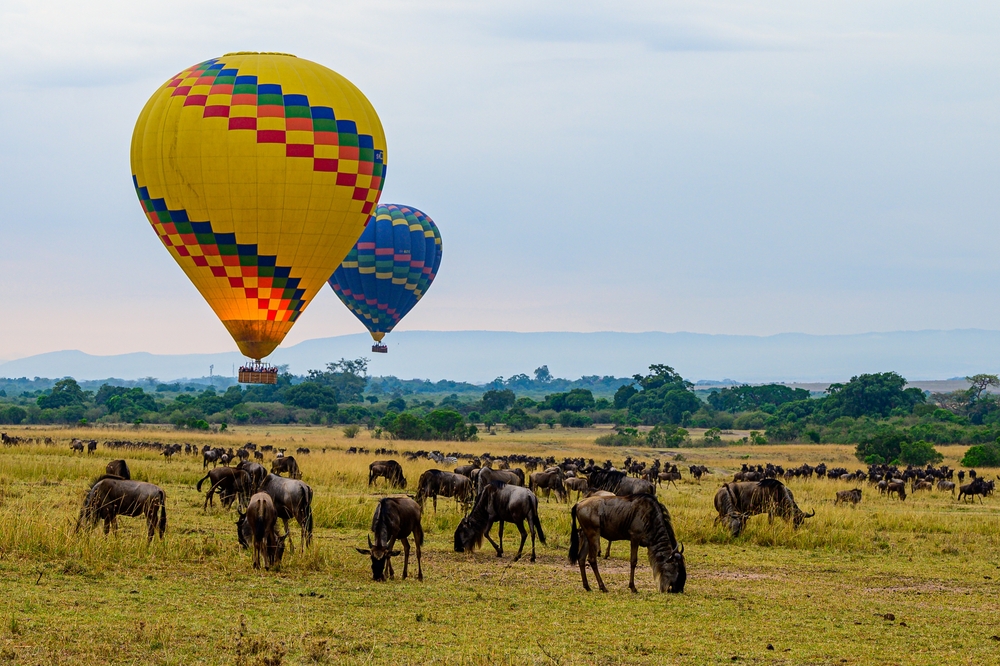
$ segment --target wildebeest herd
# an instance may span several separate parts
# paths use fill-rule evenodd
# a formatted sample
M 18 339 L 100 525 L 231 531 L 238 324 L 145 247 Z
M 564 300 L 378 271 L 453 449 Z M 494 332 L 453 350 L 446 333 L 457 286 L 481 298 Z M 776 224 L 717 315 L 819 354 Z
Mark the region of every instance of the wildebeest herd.
M 536 558 L 535 540 L 547 543 L 538 509 L 540 497 L 566 503 L 574 490 L 578 501 L 570 510 L 571 525 L 569 561 L 579 566 L 584 589 L 590 590 L 586 569 L 588 563 L 602 591 L 607 591 L 598 566 L 601 540 L 630 542 L 630 590 L 636 591 L 634 579 L 639 547 L 645 548 L 657 589 L 661 592 L 683 592 L 687 576 L 683 545 L 679 543 L 667 508 L 657 499 L 657 489 L 682 479 L 677 464 L 643 463 L 627 458 L 619 469 L 608 460 L 599 465 L 592 459 L 493 455 L 485 453 L 447 470 L 429 469 L 419 475 L 415 495 L 389 495 L 377 501 L 366 548 L 356 549 L 370 558 L 373 580 L 393 579 L 392 557 L 404 554 L 403 578 L 408 577 L 412 540 L 419 580 L 423 579 L 421 555 L 424 542 L 422 515 L 428 499 L 437 512 L 437 497 L 453 498 L 464 514 L 454 534 L 454 551 L 468 553 L 480 547 L 485 538 L 503 558 L 504 524 L 511 523 L 522 537 L 514 561 L 519 560 L 530 536 L 532 563 Z M 206 486 L 205 511 L 217 495 L 223 508 L 237 507 L 237 542 L 252 552 L 253 568 L 280 566 L 285 548 L 295 549 L 289 537 L 289 521 L 294 519 L 300 527 L 300 549 L 309 548 L 313 533 L 313 490 L 304 480 L 297 461 L 282 450 L 248 444 L 238 449 L 168 445 L 138 446 L 123 442 L 106 442 L 109 449 L 152 448 L 201 456 L 206 474 L 195 485 L 199 492 Z M 958 499 L 992 496 L 995 483 L 970 470 L 970 483 L 963 483 L 966 473 L 943 466 L 919 468 L 872 464 L 866 471 L 805 464 L 789 469 L 773 464 L 744 466 L 714 494 L 715 520 L 737 538 L 753 515 L 778 516 L 797 528 L 816 513 L 800 510 L 786 482 L 792 479 L 817 477 L 855 483 L 866 482 L 882 493 L 905 501 L 908 493 L 959 490 Z M 75 529 L 103 524 L 105 534 L 117 526 L 117 516 L 145 516 L 149 543 L 157 532 L 162 540 L 167 526 L 166 495 L 156 484 L 133 480 L 125 459 L 113 460 L 87 490 Z M 405 490 L 408 484 L 401 463 L 391 458 L 370 463 L 368 485 Z M 862 488 L 835 491 L 834 505 L 856 505 L 862 501 Z M 425 458 L 451 464 L 463 456 L 420 451 L 403 454 L 410 460 Z M 695 481 L 713 471 L 694 464 L 687 469 Z M 269 471 L 261 464 L 264 450 L 274 453 Z M 492 525 L 497 524 L 497 541 L 491 535 Z M 73 450 L 88 442 L 72 441 Z

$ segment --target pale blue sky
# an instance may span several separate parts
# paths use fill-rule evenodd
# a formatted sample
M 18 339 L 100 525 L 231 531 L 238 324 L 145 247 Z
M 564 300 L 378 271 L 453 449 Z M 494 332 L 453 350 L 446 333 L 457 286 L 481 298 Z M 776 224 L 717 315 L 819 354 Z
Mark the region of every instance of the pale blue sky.
M 234 50 L 283 50 L 321 63 L 352 79 L 374 103 L 387 132 L 389 170 L 382 201 L 418 206 L 439 222 L 446 250 L 438 281 L 399 329 L 552 331 L 649 330 L 740 334 L 839 333 L 935 328 L 1000 328 L 997 262 L 1000 147 L 1000 28 L 996 3 L 847 2 L 835 3 L 765 2 L 467 2 L 61 2 L 0 0 L 0 57 L 4 81 L 0 98 L 0 304 L 0 359 L 74 347 L 91 353 L 227 351 L 236 346 L 150 230 L 131 187 L 127 150 L 135 118 L 148 96 L 168 77 L 188 65 Z M 327 289 L 302 316 L 286 342 L 360 331 L 360 325 Z

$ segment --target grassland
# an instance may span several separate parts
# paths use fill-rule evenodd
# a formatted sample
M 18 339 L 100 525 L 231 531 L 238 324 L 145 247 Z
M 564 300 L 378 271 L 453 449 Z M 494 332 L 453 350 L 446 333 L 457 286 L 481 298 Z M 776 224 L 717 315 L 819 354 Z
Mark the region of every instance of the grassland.
M 799 505 L 817 513 L 800 531 L 758 517 L 737 541 L 713 525 L 712 495 L 741 462 L 826 463 L 858 467 L 848 447 L 826 445 L 745 447 L 684 450 L 685 464 L 706 463 L 715 473 L 698 484 L 686 477 L 679 487 L 659 491 L 686 549 L 689 576 L 685 595 L 658 595 L 642 555 L 637 573 L 638 596 L 627 592 L 627 546 L 618 543 L 602 571 L 612 592 L 606 595 L 582 591 L 578 570 L 566 561 L 570 515 L 566 504 L 540 502 L 547 539 L 536 562 L 498 560 L 490 550 L 467 555 L 452 552 L 452 536 L 461 514 L 449 499 L 425 512 L 424 579 L 372 584 L 367 559 L 353 550 L 363 544 L 377 494 L 367 488 L 367 466 L 375 455 L 346 455 L 348 445 L 428 448 L 425 443 L 345 439 L 339 429 L 272 426 L 219 435 L 196 435 L 168 430 L 130 431 L 11 429 L 8 434 L 54 437 L 55 445 L 21 445 L 0 451 L 0 663 L 37 664 L 421 664 L 425 663 L 692 664 L 739 663 L 796 664 L 1000 664 L 1000 607 L 996 602 L 1000 575 L 1000 498 L 970 506 L 939 492 L 890 501 L 867 489 L 858 508 L 833 507 L 834 491 L 849 486 L 828 480 L 790 481 Z M 312 549 L 287 555 L 281 572 L 252 571 L 249 554 L 237 547 L 233 513 L 201 510 L 203 498 L 193 487 L 202 474 L 200 459 L 180 454 L 168 462 L 153 452 L 126 453 L 135 477 L 161 484 L 168 496 L 168 537 L 147 547 L 140 519 L 123 519 L 117 536 L 72 531 L 87 483 L 117 454 L 101 446 L 94 457 L 70 453 L 67 442 L 73 436 L 235 446 L 247 441 L 313 450 L 300 458 L 305 480 L 315 489 L 316 540 Z M 466 444 L 440 443 L 448 450 L 622 459 L 629 452 L 648 458 L 652 453 L 594 447 L 595 430 L 543 429 L 515 434 L 503 433 Z M 411 486 L 432 463 L 400 460 Z M 948 462 L 955 466 L 963 447 L 943 447 Z

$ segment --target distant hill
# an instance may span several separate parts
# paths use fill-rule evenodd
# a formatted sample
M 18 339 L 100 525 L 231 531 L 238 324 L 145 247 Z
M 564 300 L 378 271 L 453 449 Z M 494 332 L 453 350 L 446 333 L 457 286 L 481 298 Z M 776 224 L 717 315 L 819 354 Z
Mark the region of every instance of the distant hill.
M 369 373 L 403 378 L 444 379 L 482 383 L 520 373 L 531 374 L 535 368 L 546 364 L 554 376 L 572 378 L 589 375 L 627 376 L 645 371 L 651 363 L 668 363 L 692 381 L 761 382 L 824 382 L 845 380 L 856 374 L 893 370 L 912 380 L 946 379 L 981 372 L 1000 373 L 1000 331 L 970 329 L 946 331 L 912 331 L 825 336 L 789 333 L 770 336 L 713 335 L 690 333 L 566 333 L 524 333 L 485 331 L 405 331 L 388 335 L 389 354 L 372 354 L 367 333 L 311 340 L 277 350 L 268 360 L 277 364 L 289 364 L 291 371 L 299 375 L 337 359 L 364 356 L 371 359 Z M 215 375 L 230 376 L 243 360 L 239 353 L 168 355 L 137 353 L 98 357 L 80 351 L 58 351 L 0 363 L 0 377 L 73 377 L 81 379 L 158 377 L 161 381 L 207 376 L 211 364 Z

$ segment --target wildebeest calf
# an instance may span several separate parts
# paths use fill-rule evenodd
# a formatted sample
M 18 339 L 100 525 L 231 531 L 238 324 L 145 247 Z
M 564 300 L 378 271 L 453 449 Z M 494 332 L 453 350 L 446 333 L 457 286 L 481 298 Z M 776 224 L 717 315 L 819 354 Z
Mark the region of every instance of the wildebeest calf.
M 835 505 L 842 503 L 854 505 L 860 503 L 862 496 L 862 490 L 856 487 L 855 489 L 843 491 L 838 491 L 836 494 Z
M 259 492 L 251 497 L 248 503 L 246 514 L 246 523 L 252 538 L 253 550 L 253 568 L 259 569 L 262 554 L 266 570 L 275 565 L 280 565 L 283 555 L 287 533 L 279 535 L 276 528 L 277 522 L 277 514 L 273 500 L 267 493 Z

